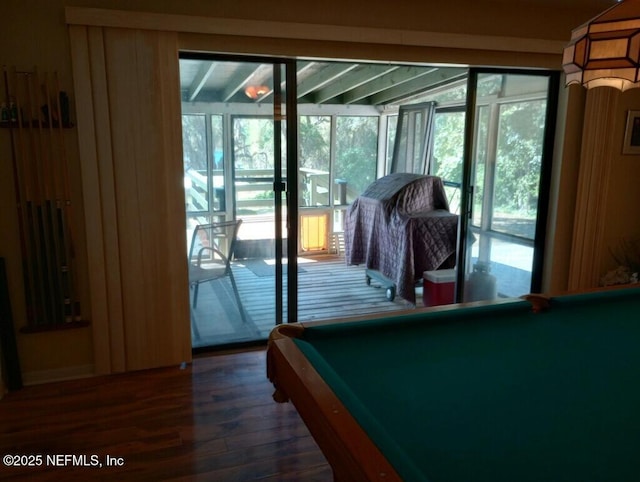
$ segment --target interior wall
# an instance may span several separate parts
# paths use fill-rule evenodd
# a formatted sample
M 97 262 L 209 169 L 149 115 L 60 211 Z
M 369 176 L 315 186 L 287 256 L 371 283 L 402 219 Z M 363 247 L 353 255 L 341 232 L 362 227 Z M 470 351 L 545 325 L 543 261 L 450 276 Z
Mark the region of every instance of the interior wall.
M 61 88 L 69 93 L 72 112 L 74 107 L 74 96 L 68 35 L 64 20 L 63 2 L 49 2 L 9 0 L 0 3 L 0 17 L 3 23 L 0 47 L 0 63 L 24 71 L 31 71 L 36 67 L 40 73 L 57 71 Z M 78 329 L 30 334 L 17 333 L 17 341 L 24 384 L 92 375 L 93 371 L 93 349 L 91 327 Z M 0 129 L 0 234 L 0 255 L 6 258 L 14 323 L 17 330 L 26 324 L 26 319 L 18 229 L 18 222 L 11 164 L 10 138 L 9 129 Z M 83 221 L 84 217 L 81 185 L 79 181 L 80 163 L 78 154 L 76 129 L 64 129 L 71 183 L 71 196 L 74 212 L 74 248 L 78 259 L 77 279 L 78 297 L 82 306 L 86 308 L 90 303 L 87 287 L 86 252 Z
M 547 236 L 545 248 L 545 260 L 543 272 L 543 292 L 558 293 L 566 290 L 568 283 L 576 202 L 577 177 L 580 161 L 580 142 L 582 131 L 586 90 L 579 86 L 572 86 L 568 88 L 560 87 L 559 98 L 559 115 L 556 132 L 550 191 L 549 210 L 547 225 Z
M 566 41 L 572 29 L 616 2 L 609 0 L 552 1 L 530 0 L 459 0 L 455 2 L 416 2 L 412 0 L 402 0 L 392 3 L 382 0 L 354 0 L 346 2 L 342 0 L 326 0 L 322 2 L 300 2 L 296 0 L 277 0 L 266 5 L 262 0 L 229 1 L 191 0 L 187 2 L 175 0 L 68 0 L 64 2 L 54 0 L 48 3 L 70 6 L 107 8 L 125 11 L 153 12 L 233 19 L 250 19 L 262 22 L 269 21 L 354 27 L 369 27 L 410 31 L 444 32 L 448 33 L 481 35 L 486 34 L 504 37 L 523 37 Z M 38 0 L 8 0 L 15 3 L 39 5 Z
M 640 173 L 639 155 L 622 154 L 627 111 L 637 109 L 640 96 L 637 88 L 624 93 L 610 88 L 600 88 L 588 91 L 586 97 L 579 166 L 576 173 L 578 181 L 568 288 L 574 291 L 598 286 L 603 275 L 616 266 L 610 252 L 622 239 L 636 237 L 640 231 L 640 220 L 637 214 L 638 193 L 635 187 Z
M 4 64 L 28 71 L 36 66 L 40 72 L 58 71 L 61 87 L 69 93 L 73 110 L 75 101 L 67 26 L 65 22 L 65 6 L 71 6 L 204 16 L 209 17 L 370 28 L 395 29 L 404 32 L 436 32 L 450 34 L 513 37 L 546 41 L 567 41 L 571 29 L 603 10 L 602 0 L 578 3 L 574 8 L 560 7 L 553 2 L 540 3 L 523 0 L 518 2 L 463 0 L 456 2 L 422 2 L 402 1 L 391 4 L 387 1 L 349 2 L 338 0 L 311 3 L 292 0 L 276 2 L 275 8 L 264 8 L 264 2 L 249 0 L 242 2 L 212 2 L 207 0 L 60 0 L 3 0 L 0 5 L 0 16 L 3 20 L 3 40 L 0 44 L 0 58 Z M 355 37 L 353 42 L 296 41 L 242 37 L 203 37 L 193 33 L 182 37 L 185 47 L 209 46 L 228 51 L 231 39 L 240 53 L 263 53 L 270 50 L 283 55 L 320 55 L 358 59 L 422 60 L 429 63 L 445 57 L 451 61 L 489 65 L 513 62 L 504 57 L 504 53 L 490 50 L 470 54 L 463 49 L 417 47 L 408 45 L 381 45 L 372 39 L 365 42 Z M 92 328 L 31 335 L 18 334 L 18 345 L 26 380 L 41 380 L 80 376 L 91 372 L 93 363 Z M 23 326 L 26 318 L 22 281 L 16 211 L 10 162 L 0 162 L 0 255 L 7 258 L 12 303 L 17 328 Z M 81 167 L 76 129 L 66 132 L 72 176 L 72 201 L 78 214 L 75 227 L 80 297 L 83 304 L 89 305 L 88 280 L 80 173 Z M 548 53 L 530 53 L 529 60 L 541 67 L 559 64 L 560 51 L 556 59 Z M 624 170 L 636 168 L 631 157 L 622 158 L 613 177 L 629 182 Z M 0 154 L 4 160 L 10 157 L 8 131 L 0 132 Z M 625 205 L 624 200 L 612 200 L 611 205 Z M 297 47 L 292 53 L 291 44 Z
M 610 129 L 604 134 L 612 137 L 614 146 L 611 159 L 609 184 L 610 188 L 607 197 L 606 215 L 603 221 L 603 251 L 599 266 L 599 274 L 604 275 L 607 271 L 617 267 L 610 250 L 617 248 L 622 240 L 635 238 L 640 240 L 640 216 L 638 212 L 640 204 L 640 155 L 630 155 L 622 153 L 628 110 L 640 111 L 640 89 L 633 89 L 620 94 L 617 103 L 613 106 L 614 110 L 613 115 L 614 122 Z M 636 253 L 636 257 L 640 257 L 640 253 Z

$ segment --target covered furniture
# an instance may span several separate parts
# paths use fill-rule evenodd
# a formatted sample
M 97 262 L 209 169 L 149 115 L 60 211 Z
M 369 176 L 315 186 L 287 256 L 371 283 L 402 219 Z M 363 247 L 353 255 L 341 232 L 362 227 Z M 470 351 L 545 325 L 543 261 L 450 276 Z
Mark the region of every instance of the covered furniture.
M 377 272 L 392 282 L 395 293 L 415 305 L 415 282 L 422 279 L 423 271 L 454 267 L 457 238 L 458 216 L 450 212 L 442 181 L 439 177 L 396 172 L 374 182 L 349 207 L 345 220 L 345 258 L 348 265 L 366 265 L 368 275 Z
M 207 224 L 197 225 L 193 233 L 189 254 L 189 284 L 193 291 L 192 307 L 196 309 L 199 288 L 199 284 L 209 282 L 227 277 L 229 278 L 242 320 L 247 322 L 231 267 L 231 260 L 233 256 L 237 238 L 237 233 L 243 220 L 236 220 Z

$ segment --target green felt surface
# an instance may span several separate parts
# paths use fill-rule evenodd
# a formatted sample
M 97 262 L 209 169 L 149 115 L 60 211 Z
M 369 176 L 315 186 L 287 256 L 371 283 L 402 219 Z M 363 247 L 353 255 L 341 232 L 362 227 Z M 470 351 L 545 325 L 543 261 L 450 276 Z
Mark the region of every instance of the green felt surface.
M 405 480 L 428 480 L 433 482 L 508 481 L 610 481 L 623 482 L 640 480 L 640 288 L 602 294 L 554 299 L 550 311 L 532 314 L 526 302 L 462 310 L 453 314 L 414 315 L 403 321 L 391 318 L 355 324 L 337 324 L 306 328 L 305 338 L 297 344 Z

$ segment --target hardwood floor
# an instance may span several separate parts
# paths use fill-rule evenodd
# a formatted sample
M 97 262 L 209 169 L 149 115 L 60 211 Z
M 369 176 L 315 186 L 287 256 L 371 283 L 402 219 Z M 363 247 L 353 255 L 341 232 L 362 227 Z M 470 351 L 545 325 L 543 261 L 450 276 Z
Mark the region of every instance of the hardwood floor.
M 251 481 L 332 481 L 331 469 L 292 405 L 275 403 L 271 398 L 272 387 L 266 378 L 265 350 L 197 357 L 191 366 L 152 370 L 28 387 L 8 394 L 0 402 L 0 451 L 2 455 L 42 456 L 40 467 L 0 467 L 0 480 L 68 481 L 107 480 L 130 481 Z M 73 459 L 51 459 L 55 455 L 87 456 L 86 463 L 99 462 L 103 467 L 73 467 Z M 121 460 L 122 466 L 106 466 L 107 456 Z

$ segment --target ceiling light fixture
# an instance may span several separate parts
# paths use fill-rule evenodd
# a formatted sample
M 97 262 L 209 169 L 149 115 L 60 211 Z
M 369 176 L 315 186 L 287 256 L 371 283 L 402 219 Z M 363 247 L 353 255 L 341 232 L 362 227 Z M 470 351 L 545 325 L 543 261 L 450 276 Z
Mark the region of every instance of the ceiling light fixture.
M 623 91 L 632 88 L 640 87 L 640 0 L 625 0 L 616 4 L 584 24 L 573 30 L 570 42 L 565 48 L 563 54 L 563 68 L 566 75 L 566 85 L 578 83 L 588 88 L 606 86 L 617 88 Z
M 256 86 L 254 85 L 250 85 L 245 88 L 245 94 L 250 98 L 254 100 L 264 95 L 269 92 L 269 87 L 264 85 L 260 85 Z

